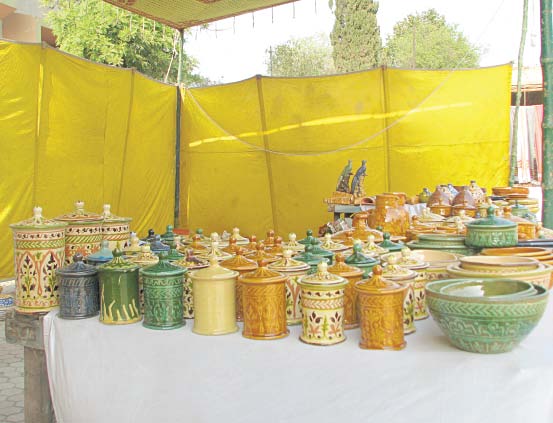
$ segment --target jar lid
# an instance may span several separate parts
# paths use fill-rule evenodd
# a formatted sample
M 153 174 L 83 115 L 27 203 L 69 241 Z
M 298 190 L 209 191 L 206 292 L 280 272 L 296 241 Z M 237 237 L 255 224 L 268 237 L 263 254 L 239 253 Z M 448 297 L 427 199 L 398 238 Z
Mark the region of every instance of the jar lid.
M 390 294 L 405 290 L 407 289 L 407 286 L 401 285 L 383 277 L 383 271 L 382 266 L 378 265 L 373 268 L 372 273 L 371 279 L 359 281 L 355 286 L 356 290 L 363 291 L 368 293 L 381 294 Z
M 222 251 L 219 247 L 219 242 L 214 240 L 215 241 L 212 241 L 210 246 L 208 250 L 203 250 L 197 253 L 200 254 L 198 255 L 205 257 L 215 257 L 219 260 L 224 260 L 229 259 L 233 257 L 232 254 Z
M 150 247 L 152 251 L 157 252 L 164 251 L 168 251 L 171 247 L 162 242 L 160 238 L 160 235 L 155 235 L 155 239 L 151 242 L 150 243 Z
M 140 267 L 136 264 L 128 261 L 123 258 L 123 253 L 120 249 L 116 248 L 113 252 L 113 259 L 109 262 L 102 265 L 98 267 L 99 272 L 110 270 L 124 272 L 131 272 L 138 269 Z
M 393 255 L 388 258 L 388 265 L 384 268 L 382 272 L 384 277 L 390 279 L 397 281 L 408 280 L 417 277 L 417 272 L 408 268 L 399 265 L 397 256 Z
M 117 216 L 111 213 L 111 205 L 109 204 L 104 204 L 103 207 L 103 217 L 104 223 L 116 223 L 121 222 L 119 223 L 129 222 L 133 219 L 129 217 L 123 217 Z
M 236 255 L 233 257 L 223 261 L 220 264 L 221 266 L 231 270 L 242 271 L 252 271 L 257 268 L 257 264 L 255 261 L 248 259 L 243 255 L 245 250 L 243 248 L 239 248 Z
M 359 242 L 353 245 L 353 252 L 350 256 L 345 259 L 345 263 L 356 266 L 361 265 L 373 265 L 378 264 L 378 260 L 366 256 L 362 254 L 361 249 L 362 251 L 362 246 Z
M 516 222 L 512 222 L 505 219 L 501 218 L 495 216 L 495 207 L 490 206 L 487 209 L 488 216 L 480 219 L 477 219 L 471 222 L 467 222 L 465 225 L 470 228 L 486 227 L 509 228 L 513 228 L 517 226 Z
M 13 229 L 54 229 L 66 227 L 68 223 L 61 222 L 54 220 L 47 219 L 42 216 L 42 208 L 38 206 L 33 208 L 33 217 L 13 224 L 8 225 Z
M 319 244 L 320 242 L 317 238 L 313 237 L 313 231 L 310 229 L 309 228 L 306 232 L 306 237 L 298 242 L 303 245 L 308 246 L 306 245 L 311 245 L 313 244 L 313 240 L 316 240 L 316 244 Z
M 313 285 L 332 286 L 346 285 L 349 282 L 344 278 L 335 274 L 330 273 L 328 270 L 328 264 L 325 262 L 320 262 L 317 267 L 317 271 L 315 273 L 301 277 L 298 283 L 302 285 L 305 284 Z
M 278 272 L 271 270 L 267 268 L 267 260 L 261 259 L 257 261 L 258 267 L 257 269 L 251 272 L 244 274 L 239 277 L 240 282 L 243 283 L 259 284 L 262 283 L 274 283 L 283 282 L 286 280 L 286 276 Z
M 384 254 L 389 252 L 389 250 L 381 247 L 375 243 L 375 238 L 372 234 L 368 237 L 368 241 L 367 245 L 363 248 L 362 252 L 367 252 L 379 255 Z
M 145 265 L 154 264 L 158 262 L 159 258 L 156 254 L 152 253 L 149 245 L 143 245 L 140 252 L 135 256 L 129 258 L 128 260 L 134 263 L 141 265 Z
M 199 269 L 208 267 L 209 263 L 208 261 L 201 258 L 195 256 L 193 249 L 186 249 L 186 257 L 183 258 L 173 263 L 176 265 L 190 269 Z
M 109 241 L 105 240 L 101 241 L 101 246 L 100 250 L 94 253 L 87 256 L 86 259 L 88 261 L 102 262 L 106 262 L 112 260 L 113 258 L 113 254 L 109 247 Z
M 220 265 L 216 257 L 211 257 L 209 267 L 203 269 L 197 270 L 191 273 L 191 277 L 195 279 L 207 279 L 211 280 L 228 279 L 236 278 L 240 274 L 236 271 L 225 268 Z
M 164 240 L 169 240 L 167 241 L 173 240 L 175 236 L 172 225 L 167 225 L 166 227 L 166 231 L 165 233 L 161 235 L 161 239 Z
M 328 267 L 328 272 L 344 277 L 355 277 L 363 275 L 364 271 L 356 267 L 349 265 L 345 263 L 345 256 L 339 252 L 335 257 L 336 263 L 332 266 Z
M 181 259 L 185 256 L 176 249 L 176 244 L 173 237 L 173 239 L 169 240 L 168 239 L 170 249 L 166 258 L 170 261 L 176 261 Z
M 349 247 L 337 242 L 333 241 L 332 238 L 332 234 L 328 233 L 326 233 L 324 237 L 324 240 L 321 245 L 322 248 L 328 251 L 338 251 L 345 250 L 349 249 Z
M 240 229 L 236 227 L 232 229 L 232 233 L 229 240 L 232 239 L 236 240 L 237 244 L 248 244 L 249 242 L 250 241 L 246 238 L 240 235 Z
M 305 249 L 305 245 L 299 243 L 296 239 L 297 237 L 295 233 L 290 233 L 288 237 L 289 237 L 289 241 L 288 242 L 283 244 L 285 249 L 290 249 L 294 251 L 304 251 Z
M 322 261 L 327 261 L 328 259 L 322 256 L 318 255 L 312 253 L 313 246 L 311 244 L 307 244 L 304 252 L 296 256 L 295 255 L 295 260 L 301 261 L 306 263 L 310 265 L 315 265 Z
M 386 232 L 383 235 L 384 240 L 379 245 L 380 247 L 388 250 L 391 252 L 397 251 L 401 251 L 404 246 L 404 245 L 396 243 L 391 241 L 391 237 L 390 233 Z
M 124 248 L 124 252 L 127 253 L 138 253 L 141 251 L 140 242 L 139 238 L 135 235 L 137 234 L 132 233 L 130 239 L 130 245 Z
M 65 221 L 69 223 L 96 223 L 100 222 L 104 220 L 104 216 L 98 214 L 85 211 L 84 208 L 85 203 L 82 201 L 77 201 L 75 204 L 75 211 L 67 214 L 56 217 L 55 220 Z
M 403 267 L 408 268 L 412 270 L 421 270 L 429 267 L 429 263 L 425 262 L 426 261 L 420 259 L 419 256 L 414 255 L 408 247 L 404 247 L 401 251 L 397 264 Z
M 279 260 L 269 265 L 269 269 L 282 272 L 286 272 L 301 271 L 310 269 L 310 266 L 306 263 L 292 258 L 292 250 L 286 249 L 283 253 L 283 257 Z
M 141 274 L 150 277 L 164 277 L 179 276 L 184 274 L 187 270 L 186 268 L 170 263 L 168 259 L 168 253 L 164 251 L 159 253 L 159 260 L 157 264 L 140 269 Z
M 56 274 L 62 276 L 66 277 L 70 277 L 87 276 L 95 275 L 99 272 L 95 266 L 89 265 L 84 263 L 82 254 L 76 253 L 73 257 L 73 263 L 70 264 L 62 268 L 56 270 Z

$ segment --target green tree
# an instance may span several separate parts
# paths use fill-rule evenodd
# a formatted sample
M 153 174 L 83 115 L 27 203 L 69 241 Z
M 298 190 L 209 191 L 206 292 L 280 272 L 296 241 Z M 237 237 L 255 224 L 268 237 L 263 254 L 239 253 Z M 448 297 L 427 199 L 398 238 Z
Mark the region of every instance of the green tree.
M 330 0 L 330 5 L 334 7 L 335 23 L 330 37 L 333 49 L 333 57 L 336 70 L 340 72 L 350 72 L 368 69 L 380 65 L 380 57 L 382 46 L 379 27 L 377 21 L 378 2 L 371 0 Z
M 332 51 L 327 35 L 319 34 L 314 36 L 289 40 L 285 43 L 272 47 L 266 51 L 266 55 L 267 73 L 273 76 L 294 77 L 325 75 L 334 73 L 334 67 L 332 59 Z
M 50 9 L 46 18 L 56 36 L 58 45 L 61 50 L 92 61 L 122 67 L 133 68 L 155 79 L 176 82 L 178 65 L 178 32 L 168 27 L 108 4 L 101 0 L 42 0 L 42 4 Z M 183 82 L 188 85 L 205 85 L 206 80 L 194 72 L 197 62 L 183 52 Z
M 409 15 L 394 26 L 393 34 L 388 37 L 384 51 L 384 60 L 387 65 L 399 67 L 434 69 L 475 67 L 479 64 L 480 54 L 479 48 L 471 44 L 465 36 L 458 30 L 457 26 L 446 22 L 445 17 L 439 14 L 433 8 L 419 14 Z

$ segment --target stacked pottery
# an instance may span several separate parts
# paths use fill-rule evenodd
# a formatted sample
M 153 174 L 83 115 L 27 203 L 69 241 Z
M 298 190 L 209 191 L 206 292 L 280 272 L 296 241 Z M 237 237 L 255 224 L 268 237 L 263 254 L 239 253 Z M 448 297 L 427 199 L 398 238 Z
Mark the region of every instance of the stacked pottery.
M 529 257 L 509 256 L 486 256 L 472 256 L 460 257 L 460 265 L 450 265 L 447 269 L 450 278 L 477 278 L 481 279 L 504 278 L 515 279 L 530 282 L 536 285 L 542 286 L 548 290 L 551 286 L 551 275 L 553 271 L 553 266 L 539 262 L 538 260 Z
M 345 288 L 344 307 L 344 317 L 343 321 L 344 329 L 348 330 L 359 327 L 359 322 L 357 314 L 357 294 L 355 290 L 355 284 L 363 278 L 364 271 L 356 267 L 346 264 L 344 255 L 340 253 L 336 255 L 336 263 L 332 266 L 328 268 L 328 272 L 335 275 L 345 278 L 348 282 Z
M 403 206 L 400 206 L 400 199 L 395 195 L 389 195 L 383 194 L 376 196 L 375 207 L 369 214 L 368 223 L 370 227 L 374 228 L 381 227 L 383 231 L 391 233 L 392 235 L 401 236 L 405 236 L 410 224 L 409 216 Z
M 467 232 L 465 242 L 467 246 L 480 248 L 501 247 L 509 247 L 516 246 L 518 239 L 517 224 L 513 222 L 495 216 L 493 207 L 488 207 L 488 217 L 479 219 L 466 223 Z
M 371 279 L 358 282 L 355 287 L 358 297 L 360 327 L 361 325 L 361 338 L 359 346 L 364 349 L 386 349 L 399 350 L 405 348 L 404 331 L 403 305 L 407 287 L 386 279 L 382 278 L 382 267 L 378 265 L 374 269 Z
M 352 266 L 359 268 L 363 271 L 363 278 L 367 278 L 375 265 L 379 264 L 379 260 L 374 258 L 368 257 L 362 253 L 362 246 L 360 243 L 356 243 L 353 248 L 353 253 L 345 259 L 345 263 Z
M 477 209 L 476 208 L 476 203 L 470 191 L 468 186 L 463 186 L 461 191 L 454 197 L 452 204 L 452 215 L 457 216 L 463 211 L 468 217 L 475 217 Z
M 203 335 L 221 335 L 235 332 L 239 329 L 236 323 L 236 308 L 235 287 L 239 273 L 220 266 L 218 261 L 215 257 L 211 257 L 209 267 L 191 272 L 191 278 L 193 282 L 193 290 L 195 310 L 193 332 Z
M 346 286 L 348 282 L 345 278 L 329 273 L 327 263 L 321 262 L 318 266 L 317 272 L 313 274 L 302 277 L 298 282 L 301 288 L 301 299 L 303 314 L 303 329 L 300 340 L 306 343 L 316 345 L 333 345 L 342 342 L 346 339 L 343 326 L 344 320 L 344 295 Z
M 237 272 L 241 275 L 254 271 L 257 267 L 257 263 L 254 261 L 244 257 L 244 248 L 239 248 L 235 256 L 220 263 L 222 267 Z M 237 281 L 235 285 L 235 310 L 236 314 L 235 319 L 240 322 L 243 321 L 243 314 L 242 291 L 242 285 Z
M 172 264 L 168 259 L 168 255 L 165 251 L 159 254 L 159 260 L 157 264 L 140 269 L 139 271 L 143 281 L 144 293 L 144 315 L 143 326 L 151 329 L 164 330 L 175 329 L 183 326 L 185 323 L 183 316 L 183 289 L 184 275 L 188 269 Z
M 139 307 L 138 273 L 139 266 L 124 259 L 123 254 L 121 250 L 117 249 L 113 251 L 113 260 L 98 267 L 99 274 L 100 294 L 100 322 L 107 324 L 112 324 L 116 325 L 136 323 L 142 319 Z
M 406 244 L 411 249 L 417 250 L 421 249 L 432 250 L 437 250 L 462 255 L 471 255 L 476 253 L 477 249 L 466 245 L 465 243 L 466 237 L 462 235 L 438 234 L 420 234 L 417 240 L 411 241 Z
M 194 255 L 192 250 L 188 249 L 185 257 L 178 261 L 174 262 L 174 264 L 187 269 L 188 271 L 185 276 L 183 287 L 183 317 L 186 319 L 194 318 L 194 308 L 193 289 L 191 276 L 191 271 L 206 268 L 209 264 L 208 262 Z
M 103 206 L 103 212 L 102 235 L 103 239 L 109 241 L 109 249 L 122 248 L 128 245 L 130 235 L 130 223 L 132 219 L 127 217 L 120 217 L 111 213 L 111 207 L 108 203 Z
M 445 279 L 449 279 L 449 275 L 446 268 L 450 265 L 455 265 L 459 264 L 459 255 L 437 250 L 422 250 L 416 250 L 412 253 L 415 257 L 419 257 L 421 261 L 426 262 L 430 265 L 426 270 L 427 279 L 430 281 Z
M 98 315 L 99 311 L 99 291 L 98 270 L 93 266 L 83 263 L 83 258 L 81 254 L 77 253 L 73 258 L 73 263 L 56 271 L 56 276 L 58 280 L 60 298 L 59 301 L 60 304 L 59 317 L 65 319 L 80 319 L 92 317 Z
M 13 232 L 15 256 L 15 304 L 17 312 L 30 313 L 47 312 L 58 306 L 59 302 L 58 284 L 55 275 L 56 270 L 64 266 L 65 252 L 65 237 L 66 223 L 47 219 L 42 216 L 42 208 L 36 206 L 33 210 L 34 217 L 9 226 Z
M 149 245 L 144 245 L 141 247 L 141 251 L 138 255 L 129 257 L 128 260 L 142 268 L 154 265 L 159 262 L 159 257 L 151 251 Z M 144 285 L 142 275 L 139 271 L 138 288 L 139 286 L 139 309 L 142 315 L 144 312 Z
M 79 253 L 85 257 L 99 250 L 103 236 L 102 231 L 102 225 L 104 218 L 102 215 L 86 212 L 84 209 L 84 202 L 79 201 L 75 203 L 76 211 L 58 217 L 54 219 L 68 224 L 65 231 L 65 264 L 70 264 L 74 254 Z
M 449 217 L 452 212 L 451 199 L 449 190 L 445 187 L 438 185 L 433 193 L 428 200 L 427 205 L 431 212 L 444 217 Z
M 287 277 L 279 273 L 267 268 L 267 262 L 264 260 L 259 260 L 257 270 L 239 276 L 238 280 L 242 285 L 242 296 L 244 319 L 243 336 L 247 338 L 258 340 L 267 340 L 283 338 L 287 336 L 289 332 L 286 326 L 286 289 L 285 284 Z
M 104 239 L 101 243 L 101 248 L 96 252 L 86 257 L 86 263 L 93 266 L 98 266 L 108 262 L 113 259 L 112 249 L 109 248 L 109 241 Z
M 302 323 L 301 295 L 301 290 L 298 284 L 299 278 L 308 274 L 310 267 L 307 263 L 293 259 L 291 250 L 285 250 L 282 259 L 269 265 L 269 269 L 279 272 L 286 276 L 286 317 L 288 325 L 294 325 Z
M 384 268 L 382 273 L 384 278 L 403 285 L 407 287 L 403 305 L 404 315 L 404 334 L 410 334 L 415 332 L 416 330 L 414 322 L 415 318 L 415 304 L 414 283 L 417 276 L 417 272 L 403 267 L 397 264 L 398 260 L 396 256 L 393 255 L 388 257 L 388 265 Z
M 537 225 L 534 223 L 522 217 L 516 216 L 511 213 L 512 210 L 511 207 L 504 207 L 504 219 L 508 220 L 517 224 L 518 240 L 532 240 L 537 238 Z

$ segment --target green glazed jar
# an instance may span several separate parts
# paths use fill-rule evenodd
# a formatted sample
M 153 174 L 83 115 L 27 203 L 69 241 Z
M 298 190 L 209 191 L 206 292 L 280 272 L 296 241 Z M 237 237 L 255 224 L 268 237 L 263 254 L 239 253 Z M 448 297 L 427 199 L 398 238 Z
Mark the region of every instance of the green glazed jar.
M 323 249 L 319 244 L 320 240 L 313 239 L 312 242 L 312 248 L 311 253 L 325 258 L 328 260 L 328 264 L 331 265 L 333 261 L 334 255 L 334 253 L 330 251 Z
M 159 262 L 154 265 L 140 269 L 140 275 L 142 276 L 144 289 L 144 318 L 143 325 L 148 328 L 153 329 L 164 330 L 175 329 L 184 326 L 185 322 L 183 315 L 183 287 L 185 274 L 188 269 L 170 263 L 166 251 L 159 253 Z
M 122 250 L 116 249 L 113 252 L 114 259 L 109 262 L 98 267 L 100 287 L 100 322 L 107 324 L 129 324 L 137 322 L 142 319 L 139 308 L 138 272 L 139 266 L 124 260 Z
M 484 248 L 499 247 L 512 247 L 517 245 L 518 241 L 518 234 L 517 223 L 505 219 L 499 218 L 495 216 L 493 207 L 488 207 L 488 216 L 471 222 L 466 223 L 467 232 L 465 242 L 467 246 Z
M 328 261 L 328 259 L 324 257 L 319 255 L 313 254 L 312 249 L 313 251 L 313 245 L 306 245 L 304 252 L 294 257 L 294 259 L 305 263 L 310 266 L 309 274 L 315 273 L 317 271 L 318 265 L 321 261 Z
M 310 229 L 306 231 L 306 238 L 302 239 L 297 242 L 303 245 L 309 245 L 313 244 L 313 240 L 315 240 L 318 245 L 320 242 L 317 238 L 313 236 L 313 231 Z
M 161 238 L 162 242 L 169 244 L 174 240 L 175 236 L 172 225 L 167 225 L 166 227 L 166 231 L 165 233 L 161 235 Z
M 169 262 L 178 261 L 184 258 L 186 256 L 185 255 L 179 252 L 178 252 L 175 241 L 171 240 L 169 243 L 170 249 L 168 253 L 167 254 L 167 259 Z
M 363 279 L 367 278 L 372 271 L 373 267 L 380 263 L 378 260 L 366 256 L 361 252 L 362 248 L 362 244 L 356 243 L 353 248 L 353 252 L 350 256 L 346 258 L 345 263 L 352 266 L 357 267 L 363 271 Z
M 405 245 L 397 243 L 391 241 L 391 237 L 390 233 L 386 232 L 382 235 L 384 240 L 379 244 L 379 247 L 386 249 L 390 252 L 401 252 L 404 247 L 405 249 Z

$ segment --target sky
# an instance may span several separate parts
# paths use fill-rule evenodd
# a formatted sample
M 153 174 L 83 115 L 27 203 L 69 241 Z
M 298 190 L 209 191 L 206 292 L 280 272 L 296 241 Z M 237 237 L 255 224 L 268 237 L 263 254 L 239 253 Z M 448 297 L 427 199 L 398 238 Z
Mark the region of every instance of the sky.
M 330 34 L 334 23 L 334 16 L 328 5 L 329 0 L 300 0 L 296 2 L 212 23 L 207 29 L 193 28 L 188 37 L 185 50 L 199 61 L 197 72 L 217 82 L 226 83 L 242 80 L 257 74 L 267 74 L 266 51 L 269 47 L 284 43 L 289 40 L 321 33 Z M 392 33 L 394 24 L 411 14 L 433 8 L 446 17 L 448 23 L 456 24 L 471 42 L 482 48 L 480 66 L 490 66 L 517 61 L 522 23 L 523 0 L 380 0 L 377 17 L 383 41 Z M 540 44 L 539 15 L 539 0 L 529 0 L 529 14 L 527 38 L 523 66 L 539 66 Z

